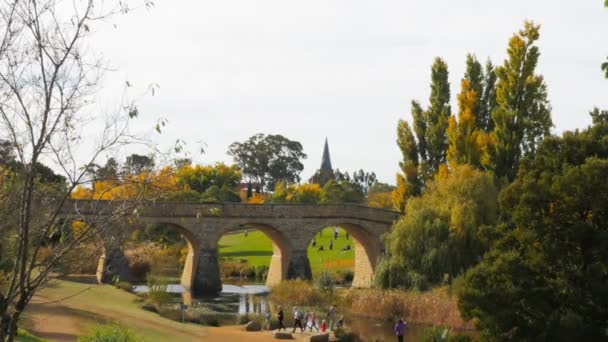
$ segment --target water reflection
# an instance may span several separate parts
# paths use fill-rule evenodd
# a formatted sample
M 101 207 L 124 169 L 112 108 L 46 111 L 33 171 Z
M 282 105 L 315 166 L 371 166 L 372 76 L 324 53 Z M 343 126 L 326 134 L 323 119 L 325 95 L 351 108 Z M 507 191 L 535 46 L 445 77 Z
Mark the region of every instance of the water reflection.
M 265 285 L 246 285 L 242 286 L 232 285 L 224 285 L 222 292 L 215 296 L 193 297 L 191 293 L 183 290 L 180 286 L 170 286 L 168 291 L 176 294 L 180 293 L 182 303 L 195 310 L 202 310 L 213 314 L 223 324 L 235 324 L 237 318 L 241 316 L 258 315 L 265 315 L 270 309 L 271 303 L 268 296 L 269 290 Z M 391 341 L 395 339 L 393 332 L 393 322 L 381 321 L 350 317 L 346 316 L 345 325 L 360 336 L 363 341 Z M 427 327 L 408 324 L 406 332 L 406 341 L 420 341 Z M 135 292 L 146 292 L 148 288 L 142 287 L 137 287 Z M 286 323 L 290 324 L 289 318 Z

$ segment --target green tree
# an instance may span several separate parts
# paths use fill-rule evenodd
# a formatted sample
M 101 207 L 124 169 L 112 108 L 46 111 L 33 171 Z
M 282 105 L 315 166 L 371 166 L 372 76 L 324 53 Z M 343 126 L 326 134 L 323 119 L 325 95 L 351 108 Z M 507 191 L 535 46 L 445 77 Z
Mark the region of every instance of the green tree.
M 476 127 L 482 131 L 487 132 L 492 131 L 493 125 L 491 114 L 496 106 L 496 75 L 492 63 L 488 60 L 484 70 L 481 64 L 474 55 L 468 53 L 466 60 L 466 65 L 464 78 L 468 83 L 470 89 L 474 91 L 476 95 L 475 104 L 472 110 L 475 120 Z
M 565 132 L 562 137 L 547 137 L 540 145 L 534 159 L 524 159 L 516 180 L 501 192 L 500 205 L 508 220 L 502 229 L 504 235 L 484 257 L 481 263 L 469 271 L 458 290 L 459 306 L 465 318 L 476 318 L 480 328 L 491 341 L 607 341 L 605 331 L 608 320 L 608 208 L 606 201 L 608 194 L 608 113 L 595 110 L 593 114 L 594 126 L 582 132 Z
M 397 142 L 402 154 L 402 159 L 399 164 L 401 171 L 397 176 L 397 186 L 393 194 L 393 202 L 396 209 L 400 211 L 404 210 L 408 199 L 412 196 L 419 196 L 422 190 L 422 180 L 420 175 L 419 154 L 418 146 L 408 123 L 403 120 L 399 120 L 397 132 Z
M 446 130 L 448 126 L 448 120 L 451 115 L 450 98 L 450 85 L 448 81 L 448 68 L 446 63 L 440 58 L 436 58 L 431 69 L 431 86 L 430 105 L 426 112 L 426 132 L 425 136 L 427 153 L 427 158 L 426 162 L 428 170 L 428 175 L 432 176 L 439 170 L 439 166 L 446 162 L 447 139 Z
M 228 155 L 234 158 L 235 162 L 241 169 L 246 176 L 262 190 L 272 191 L 277 183 L 282 181 L 288 183 L 296 183 L 300 181 L 300 174 L 303 169 L 303 165 L 300 160 L 307 157 L 303 150 L 302 146 L 299 142 L 290 140 L 280 135 L 272 135 L 256 134 L 244 142 L 234 142 L 229 146 Z
M 497 77 L 494 66 L 490 60 L 488 60 L 485 67 L 484 81 L 483 92 L 481 96 L 481 113 L 479 119 L 477 120 L 478 124 L 478 128 L 486 132 L 491 132 L 495 126 L 492 118 L 492 114 L 497 107 L 496 92 L 496 83 Z
M 331 180 L 325 184 L 322 189 L 323 191 L 321 195 L 321 203 L 326 204 L 353 203 L 362 203 L 365 198 L 365 193 L 361 190 L 360 186 L 355 183 L 346 181 L 338 181 Z
M 388 256 L 378 268 L 377 279 L 378 285 L 385 287 L 406 287 L 423 289 L 430 284 L 435 284 L 450 280 L 478 262 L 483 254 L 488 248 L 487 233 L 496 222 L 497 214 L 497 191 L 491 174 L 477 170 L 467 165 L 458 165 L 450 173 L 440 172 L 428 186 L 424 194 L 409 200 L 404 216 L 396 223 L 386 239 L 386 248 Z
M 494 172 L 499 177 L 505 177 L 510 181 L 514 179 L 522 156 L 533 155 L 541 139 L 549 134 L 552 123 L 546 87 L 543 77 L 534 73 L 540 54 L 539 50 L 535 43 L 539 38 L 540 26 L 530 22 L 525 22 L 524 28 L 512 37 L 509 42 L 508 55 L 509 57 L 502 66 L 496 68 L 497 80 L 496 98 L 498 106 L 493 113 L 495 143 L 494 160 Z
M 397 130 L 397 142 L 402 154 L 400 165 L 401 173 L 397 174 L 397 186 L 392 195 L 395 208 L 402 211 L 409 197 L 420 195 L 425 181 L 432 178 L 437 172 L 441 164 L 445 163 L 447 146 L 448 142 L 446 131 L 451 113 L 450 100 L 450 85 L 448 81 L 448 68 L 446 63 L 439 56 L 434 60 L 431 70 L 431 92 L 429 100 L 430 104 L 427 110 L 423 110 L 420 104 L 416 101 L 412 101 L 411 113 L 413 120 L 413 129 L 416 139 L 407 121 L 399 120 Z
M 483 127 L 484 118 L 483 116 L 486 112 L 483 107 L 483 102 L 481 99 L 484 92 L 484 77 L 483 68 L 481 64 L 473 54 L 467 54 L 466 60 L 464 80 L 466 80 L 468 84 L 468 88 L 474 92 L 475 96 L 475 100 L 472 109 L 471 107 L 472 113 L 475 119 L 476 127 Z
M 124 169 L 126 173 L 133 174 L 140 174 L 143 172 L 147 172 L 153 169 L 155 165 L 154 158 L 149 156 L 136 154 L 132 154 L 127 157 L 124 165 Z

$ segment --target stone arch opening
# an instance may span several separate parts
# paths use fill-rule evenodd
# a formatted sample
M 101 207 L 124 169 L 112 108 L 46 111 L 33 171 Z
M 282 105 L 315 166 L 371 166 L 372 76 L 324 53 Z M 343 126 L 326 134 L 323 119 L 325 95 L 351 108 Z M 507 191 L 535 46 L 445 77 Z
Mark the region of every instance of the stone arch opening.
M 272 247 L 272 251 L 268 265 L 268 269 L 265 281 L 266 286 L 272 286 L 277 284 L 287 278 L 289 266 L 293 250 L 292 245 L 282 232 L 270 225 L 264 223 L 252 222 L 242 222 L 224 230 L 218 235 L 214 245 L 219 247 L 221 238 L 231 233 L 240 232 L 241 236 L 253 234 L 259 232 L 269 239 Z M 248 255 L 245 250 L 241 257 L 246 258 Z M 246 238 L 244 238 L 241 243 L 247 243 Z M 254 254 L 259 251 L 252 251 L 248 254 Z
M 353 273 L 351 286 L 358 288 L 368 288 L 372 286 L 374 273 L 378 259 L 382 251 L 382 246 L 380 238 L 371 233 L 362 225 L 358 223 L 337 221 L 325 224 L 314 231 L 314 235 L 310 237 L 310 243 L 308 247 L 308 258 L 312 265 L 313 271 L 320 269 L 334 270 L 343 269 L 351 269 Z M 338 228 L 338 234 L 337 238 L 334 237 L 334 228 Z M 333 249 L 329 251 L 329 241 L 332 241 Z M 327 251 L 328 256 L 323 259 L 323 253 Z M 319 232 L 323 232 L 323 236 L 319 236 Z M 322 251 L 320 251 L 321 247 L 319 240 L 322 244 Z M 312 258 L 319 258 L 322 260 L 315 260 Z M 313 265 L 320 262 L 322 265 Z M 336 255 L 344 257 L 335 258 Z M 318 242 L 313 246 L 313 241 Z M 333 262 L 330 257 L 334 256 Z
M 193 290 L 199 251 L 199 244 L 193 233 L 178 223 L 161 220 L 143 220 L 122 222 L 117 222 L 115 227 L 116 233 L 104 234 L 102 244 L 102 253 L 99 259 L 97 274 L 98 281 L 106 283 L 114 280 L 118 276 L 121 281 L 146 281 L 151 273 L 156 273 L 164 277 L 173 278 L 179 278 L 179 282 L 187 292 Z M 153 264 L 149 270 L 133 261 L 133 257 L 149 256 L 163 251 L 161 245 L 163 232 L 173 235 L 172 243 L 180 242 L 173 247 L 169 242 L 165 247 L 179 250 L 182 242 L 187 252 L 183 258 L 184 266 L 178 266 L 176 258 L 174 268 L 182 267 L 181 272 L 177 271 L 173 274 L 167 274 L 165 270 L 157 270 Z M 164 255 L 160 254 L 155 257 L 161 261 Z M 151 236 L 158 236 L 159 240 L 152 239 Z

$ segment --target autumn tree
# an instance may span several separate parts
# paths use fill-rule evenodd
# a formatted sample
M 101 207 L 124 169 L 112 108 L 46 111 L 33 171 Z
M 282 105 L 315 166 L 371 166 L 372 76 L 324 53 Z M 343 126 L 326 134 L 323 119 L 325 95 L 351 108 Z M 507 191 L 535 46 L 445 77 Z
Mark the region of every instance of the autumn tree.
M 464 78 L 468 83 L 470 89 L 475 92 L 475 103 L 472 109 L 472 113 L 475 118 L 475 126 L 482 131 L 487 132 L 492 131 L 493 125 L 491 114 L 496 107 L 496 93 L 495 88 L 496 76 L 493 65 L 489 60 L 486 64 L 485 71 L 480 63 L 474 55 L 468 53 L 466 60 L 466 65 Z
M 497 192 L 492 175 L 466 165 L 458 165 L 448 173 L 444 166 L 434 179 L 427 184 L 427 188 L 423 194 L 408 201 L 404 216 L 396 223 L 386 238 L 387 255 L 377 267 L 376 278 L 378 285 L 382 287 L 392 287 L 415 288 L 423 290 L 434 284 L 442 284 L 463 273 L 470 267 L 476 264 L 489 246 L 486 233 L 497 221 Z
M 495 143 L 494 156 L 494 171 L 497 177 L 505 177 L 510 181 L 514 179 L 518 168 L 520 159 L 524 156 L 533 155 L 541 139 L 549 134 L 552 123 L 546 85 L 542 76 L 535 73 L 540 53 L 538 48 L 535 44 L 540 34 L 540 26 L 527 21 L 522 29 L 509 40 L 508 56 L 503 65 L 496 68 L 497 81 L 496 90 L 496 100 L 498 106 L 493 113 Z
M 399 120 L 397 132 L 397 143 L 402 154 L 402 159 L 399 164 L 402 173 L 397 173 L 397 185 L 392 194 L 394 206 L 398 211 L 404 211 L 407 200 L 412 196 L 418 196 L 422 190 L 422 179 L 420 173 L 419 153 L 417 144 L 413 134 L 407 122 L 403 120 Z
M 234 142 L 229 147 L 228 153 L 246 176 L 262 190 L 272 191 L 276 183 L 281 182 L 292 183 L 296 183 L 300 181 L 300 174 L 303 169 L 303 164 L 300 162 L 307 157 L 303 150 L 302 146 L 299 142 L 291 140 L 281 135 L 272 135 L 256 134 L 244 142 Z
M 90 238 L 110 231 L 117 218 L 137 208 L 137 201 L 125 203 L 103 216 L 94 215 L 79 218 L 84 222 L 83 228 L 74 234 L 50 241 L 61 229 L 59 214 L 76 186 L 92 182 L 92 168 L 99 156 L 108 153 L 135 140 L 129 130 L 129 120 L 137 115 L 136 107 L 129 101 L 121 102 L 111 114 L 95 113 L 93 106 L 100 86 L 99 80 L 106 69 L 103 61 L 91 53 L 87 41 L 96 27 L 114 14 L 128 12 L 127 2 L 111 2 L 77 1 L 66 3 L 50 0 L 9 0 L 0 5 L 0 139 L 8 141 L 17 162 L 12 176 L 4 179 L 0 204 L 0 236 L 12 238 L 4 242 L 3 249 L 12 251 L 2 256 L 10 260 L 10 267 L 2 272 L 0 284 L 0 341 L 14 341 L 22 314 L 37 291 L 58 275 L 57 267 L 63 259 Z M 45 162 L 63 173 L 65 181 L 51 188 L 42 178 L 49 170 L 38 166 Z M 82 147 L 85 134 L 92 146 L 84 161 L 74 157 Z M 94 131 L 100 133 L 98 140 L 86 125 L 95 117 L 101 121 Z M 49 252 L 42 257 L 43 247 Z
M 377 208 L 387 209 L 391 209 L 395 208 L 393 200 L 392 194 L 395 188 L 394 186 L 385 183 L 377 182 L 369 189 L 366 200 L 365 204 L 370 207 Z
M 474 89 L 470 87 L 470 83 L 466 78 L 462 82 L 462 87 L 461 92 L 458 96 L 458 103 L 459 109 L 458 120 L 453 116 L 450 117 L 449 124 L 447 132 L 449 143 L 447 154 L 448 163 L 452 168 L 459 164 L 467 164 L 481 169 L 483 165 L 487 165 L 489 161 L 487 149 L 489 144 L 491 145 L 491 135 L 480 130 L 477 125 L 478 121 L 475 115 L 475 110 L 480 113 L 479 106 L 477 105 L 479 98 L 478 94 Z

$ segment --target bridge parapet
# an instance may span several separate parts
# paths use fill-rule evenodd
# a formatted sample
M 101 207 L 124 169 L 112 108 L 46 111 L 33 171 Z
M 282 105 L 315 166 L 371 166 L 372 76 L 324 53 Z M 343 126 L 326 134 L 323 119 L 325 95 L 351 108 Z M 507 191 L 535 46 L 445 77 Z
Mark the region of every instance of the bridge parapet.
M 85 216 L 92 215 L 102 215 L 122 210 L 127 214 L 131 213 L 145 217 L 194 217 L 199 218 L 212 217 L 235 218 L 324 218 L 348 218 L 390 224 L 399 218 L 400 213 L 394 211 L 374 208 L 357 205 L 341 204 L 314 205 L 310 204 L 253 204 L 231 203 L 208 203 L 204 204 L 176 202 L 148 202 L 136 204 L 128 201 L 72 200 L 67 202 L 62 211 L 63 215 L 70 215 L 77 214 Z

